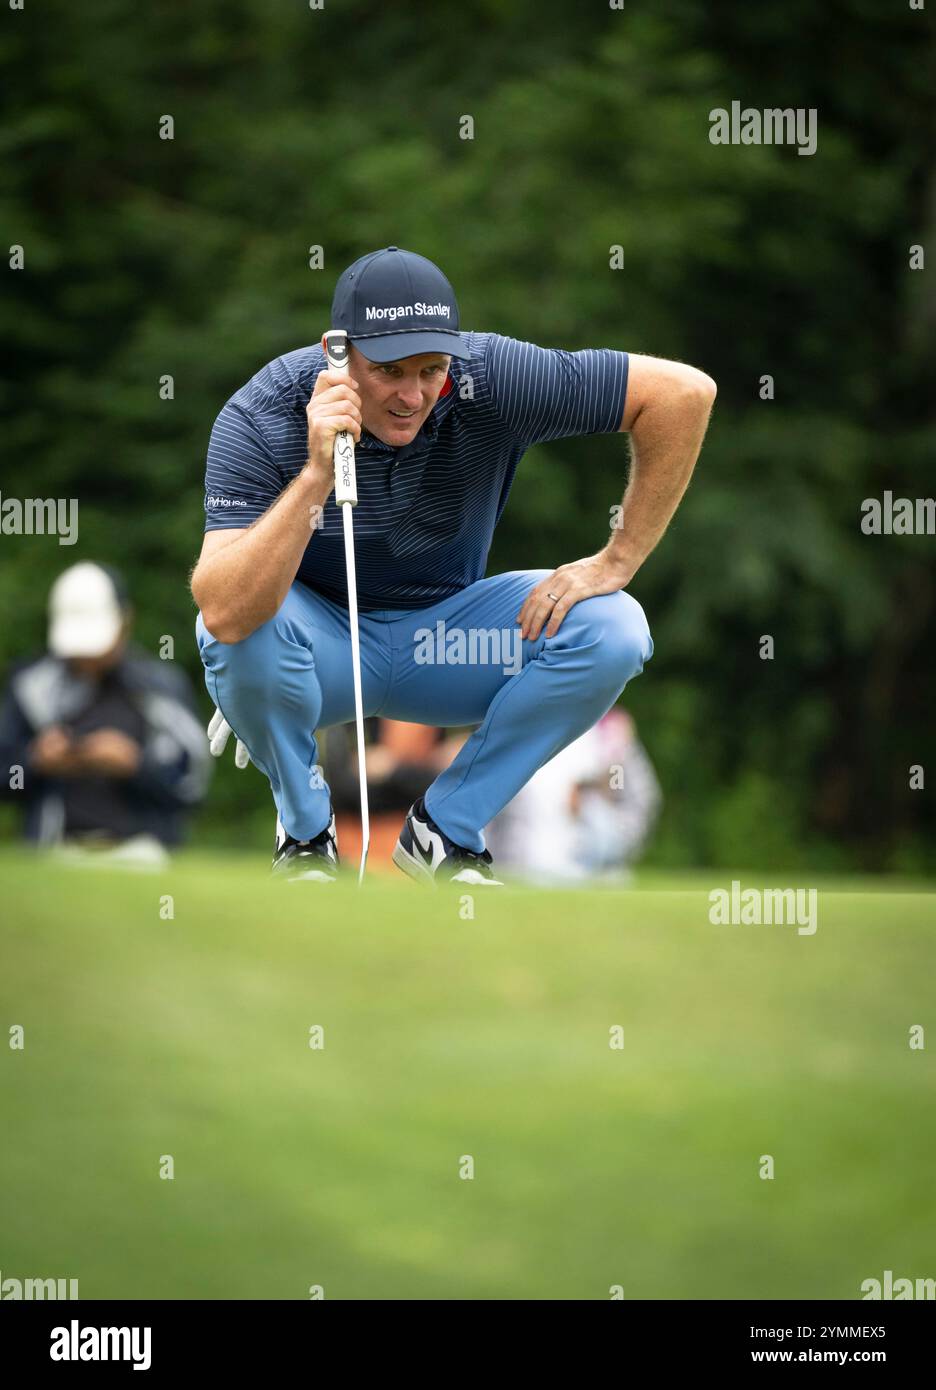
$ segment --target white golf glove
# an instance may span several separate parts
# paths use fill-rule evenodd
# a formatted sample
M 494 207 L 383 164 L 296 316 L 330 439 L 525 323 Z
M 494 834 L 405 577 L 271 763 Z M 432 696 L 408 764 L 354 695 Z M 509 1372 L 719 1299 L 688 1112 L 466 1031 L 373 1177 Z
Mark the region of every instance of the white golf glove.
M 217 708 L 209 724 L 207 731 L 210 752 L 213 757 L 220 758 L 223 754 L 232 731 L 230 726 Z M 239 769 L 245 769 L 250 760 L 247 748 L 239 738 L 236 740 L 235 757 L 235 766 Z

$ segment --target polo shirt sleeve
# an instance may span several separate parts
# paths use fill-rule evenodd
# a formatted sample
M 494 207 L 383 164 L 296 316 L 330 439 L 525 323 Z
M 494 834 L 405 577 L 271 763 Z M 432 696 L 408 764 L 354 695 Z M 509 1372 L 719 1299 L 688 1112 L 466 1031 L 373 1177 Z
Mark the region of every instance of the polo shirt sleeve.
M 484 356 L 487 395 L 491 405 L 505 428 L 524 446 L 569 437 L 618 432 L 623 415 L 628 375 L 628 353 L 611 349 L 585 349 L 574 351 L 550 349 L 491 333 Z
M 284 483 L 260 423 L 254 414 L 231 399 L 221 410 L 212 429 L 208 449 L 205 482 L 205 530 L 245 528 L 264 514 L 281 493 Z

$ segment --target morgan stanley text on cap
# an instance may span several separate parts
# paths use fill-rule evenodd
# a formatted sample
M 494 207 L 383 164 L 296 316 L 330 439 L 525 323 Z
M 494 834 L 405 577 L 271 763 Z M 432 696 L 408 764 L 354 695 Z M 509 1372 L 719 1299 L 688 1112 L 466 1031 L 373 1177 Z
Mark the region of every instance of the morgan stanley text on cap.
M 361 257 L 345 270 L 338 281 L 333 299 L 331 327 L 346 330 L 349 340 L 363 356 L 374 363 L 386 363 L 417 354 L 440 352 L 460 358 L 470 357 L 466 336 L 459 332 L 458 306 L 450 283 L 434 263 L 417 254 L 392 246 Z

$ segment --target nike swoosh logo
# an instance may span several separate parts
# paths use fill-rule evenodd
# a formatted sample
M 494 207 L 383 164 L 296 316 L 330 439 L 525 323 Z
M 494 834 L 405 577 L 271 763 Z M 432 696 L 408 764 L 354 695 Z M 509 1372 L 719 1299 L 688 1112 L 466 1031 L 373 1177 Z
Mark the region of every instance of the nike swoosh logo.
M 444 846 L 440 837 L 423 826 L 414 818 L 411 822 L 411 826 L 414 843 L 427 867 L 434 868 L 435 852 L 437 849 L 440 862 L 444 855 Z M 427 836 L 425 843 L 421 837 L 421 830 Z

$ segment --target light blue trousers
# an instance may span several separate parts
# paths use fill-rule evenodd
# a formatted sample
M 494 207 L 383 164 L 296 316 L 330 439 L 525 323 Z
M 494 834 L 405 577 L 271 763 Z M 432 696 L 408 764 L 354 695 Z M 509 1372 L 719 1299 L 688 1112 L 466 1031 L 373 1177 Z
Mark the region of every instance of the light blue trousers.
M 487 577 L 425 610 L 379 610 L 360 615 L 360 637 L 364 714 L 449 728 L 479 724 L 450 766 L 427 789 L 426 806 L 433 819 L 455 843 L 480 853 L 484 848 L 483 829 L 543 764 L 599 720 L 653 653 L 653 644 L 642 607 L 625 591 L 586 598 L 571 608 L 554 637 L 521 642 L 516 617 L 529 591 L 552 571 L 528 569 Z M 313 838 L 330 822 L 330 793 L 319 772 L 315 731 L 355 720 L 348 611 L 296 581 L 277 614 L 241 642 L 226 645 L 213 638 L 198 615 L 196 633 L 210 696 L 269 780 L 281 823 L 298 841 Z

